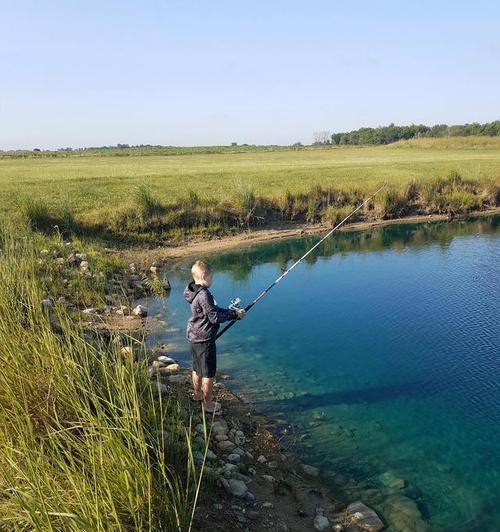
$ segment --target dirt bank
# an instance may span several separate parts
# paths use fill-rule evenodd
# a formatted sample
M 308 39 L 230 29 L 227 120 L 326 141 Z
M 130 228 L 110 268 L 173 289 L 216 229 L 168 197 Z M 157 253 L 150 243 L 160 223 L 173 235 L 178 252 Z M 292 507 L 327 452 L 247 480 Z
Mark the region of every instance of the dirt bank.
M 194 237 L 170 247 L 160 247 L 152 250 L 138 249 L 129 249 L 123 252 L 124 256 L 131 262 L 142 263 L 153 261 L 163 263 L 172 263 L 192 256 L 209 255 L 252 245 L 280 239 L 294 238 L 307 235 L 313 235 L 324 233 L 332 228 L 328 224 L 282 224 L 278 226 L 252 230 L 235 235 L 217 237 L 208 240 Z M 383 226 L 407 223 L 419 223 L 443 221 L 468 217 L 482 217 L 500 214 L 500 207 L 480 211 L 452 218 L 447 215 L 427 215 L 411 216 L 402 218 L 369 222 L 358 222 L 347 224 L 341 227 L 338 231 L 360 231 Z

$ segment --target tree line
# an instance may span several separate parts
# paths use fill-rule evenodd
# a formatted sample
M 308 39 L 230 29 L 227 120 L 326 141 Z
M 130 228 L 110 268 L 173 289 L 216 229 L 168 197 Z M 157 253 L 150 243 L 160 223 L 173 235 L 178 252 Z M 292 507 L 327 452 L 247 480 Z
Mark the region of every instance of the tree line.
M 392 123 L 387 126 L 383 126 L 374 128 L 364 127 L 353 131 L 333 133 L 327 141 L 319 142 L 315 139 L 317 143 L 339 145 L 374 145 L 389 144 L 401 140 L 408 140 L 413 138 L 432 137 L 479 136 L 500 136 L 500 120 L 482 124 L 477 122 L 458 125 L 437 124 L 432 126 L 418 125 L 398 126 Z

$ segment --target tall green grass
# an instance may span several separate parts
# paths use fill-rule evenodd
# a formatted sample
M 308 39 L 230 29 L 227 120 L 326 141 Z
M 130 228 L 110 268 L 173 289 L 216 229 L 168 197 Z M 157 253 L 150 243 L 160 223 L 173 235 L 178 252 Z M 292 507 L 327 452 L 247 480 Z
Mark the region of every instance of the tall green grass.
M 0 523 L 4 530 L 66 531 L 129 530 L 181 531 L 190 530 L 199 486 L 200 473 L 195 468 L 190 449 L 189 421 L 174 396 L 161 396 L 158 387 L 148 378 L 146 356 L 143 346 L 130 338 L 107 341 L 84 332 L 69 320 L 62 307 L 41 305 L 45 295 L 38 278 L 38 254 L 31 231 L 1 223 L 0 228 L 0 378 Z M 133 348 L 133 355 L 123 355 L 121 347 L 124 343 Z

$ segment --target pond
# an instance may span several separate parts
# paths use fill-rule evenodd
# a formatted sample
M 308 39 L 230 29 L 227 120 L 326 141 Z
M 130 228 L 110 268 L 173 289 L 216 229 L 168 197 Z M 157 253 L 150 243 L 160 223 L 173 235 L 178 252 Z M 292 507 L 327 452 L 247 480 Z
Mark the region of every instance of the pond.
M 304 461 L 320 467 L 325 480 L 348 500 L 361 499 L 378 510 L 395 530 L 416 530 L 491 531 L 500 529 L 500 216 L 449 222 L 392 225 L 367 231 L 337 233 L 280 283 L 219 341 L 218 369 L 233 376 L 229 386 L 249 399 L 260 410 L 294 425 Z M 210 257 L 215 273 L 212 290 L 220 306 L 227 306 L 236 295 L 246 305 L 266 286 L 320 237 L 309 237 L 271 243 Z M 173 288 L 168 298 L 147 300 L 150 315 L 160 313 L 168 325 L 166 332 L 152 334 L 147 342 L 178 342 L 176 357 L 188 365 L 189 357 L 184 331 L 190 308 L 182 298 L 182 290 L 189 278 L 190 261 L 169 276 Z

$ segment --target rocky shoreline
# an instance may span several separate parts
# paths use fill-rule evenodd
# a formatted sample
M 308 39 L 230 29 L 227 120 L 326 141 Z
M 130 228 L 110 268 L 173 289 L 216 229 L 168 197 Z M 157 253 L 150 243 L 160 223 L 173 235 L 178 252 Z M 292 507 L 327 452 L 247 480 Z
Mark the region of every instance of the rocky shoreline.
M 308 530 L 345 532 L 378 532 L 386 527 L 376 512 L 361 501 L 356 501 L 346 506 L 335 499 L 322 481 L 318 468 L 300 462 L 294 448 L 285 447 L 273 432 L 274 422 L 266 416 L 253 412 L 251 406 L 230 390 L 223 382 L 228 376 L 219 376 L 215 386 L 217 401 L 222 403 L 223 415 L 215 418 L 204 418 L 201 404 L 191 399 L 190 369 L 181 367 L 164 346 L 158 346 L 149 353 L 149 374 L 161 393 L 175 397 L 182 404 L 184 417 L 192 426 L 193 457 L 199 468 L 203 467 L 204 487 L 197 509 L 194 529 L 201 531 L 234 530 L 251 531 L 255 530 L 300 531 Z

